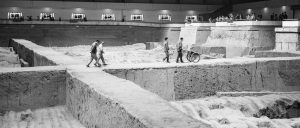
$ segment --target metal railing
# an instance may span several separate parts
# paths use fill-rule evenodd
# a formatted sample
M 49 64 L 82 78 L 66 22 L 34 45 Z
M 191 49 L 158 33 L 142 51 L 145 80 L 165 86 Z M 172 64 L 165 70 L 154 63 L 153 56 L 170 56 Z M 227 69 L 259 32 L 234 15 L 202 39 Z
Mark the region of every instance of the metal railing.
M 50 22 L 55 23 L 59 23 L 61 22 L 66 23 L 70 22 L 68 23 L 88 23 L 103 22 L 101 23 L 110 22 L 116 22 L 120 23 L 118 22 L 135 23 L 141 23 L 158 24 L 183 24 L 186 22 L 178 22 L 162 21 L 157 22 L 141 21 L 134 21 L 128 20 L 124 21 L 120 20 L 81 20 L 69 19 L 65 19 L 57 20 L 59 19 L 50 20 L 46 20 L 34 19 L 30 20 L 26 19 L 0 19 L 0 23 L 17 23 L 22 22 L 20 23 L 24 22 L 31 23 L 29 22 L 35 23 L 39 22 L 41 23 L 45 22 L 49 23 Z

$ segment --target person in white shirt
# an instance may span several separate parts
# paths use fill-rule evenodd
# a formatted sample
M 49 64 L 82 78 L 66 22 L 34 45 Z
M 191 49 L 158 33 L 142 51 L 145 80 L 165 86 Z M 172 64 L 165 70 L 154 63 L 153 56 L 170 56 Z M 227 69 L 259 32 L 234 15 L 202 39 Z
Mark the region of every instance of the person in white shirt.
M 98 59 L 96 54 L 97 52 L 97 48 L 100 43 L 100 42 L 101 41 L 97 40 L 94 42 L 93 43 L 91 47 L 90 52 L 91 55 L 90 62 L 85 66 L 89 67 L 90 63 L 94 60 L 97 62 L 93 65 L 95 65 L 95 66 L 99 65 L 98 61 L 97 61 Z
M 105 62 L 103 55 L 104 54 L 103 47 L 104 42 L 102 41 L 101 41 L 97 48 L 97 59 L 98 57 L 97 61 L 99 67 L 100 66 L 102 65 L 99 63 L 100 58 L 101 60 L 103 64 L 103 65 L 107 65 Z

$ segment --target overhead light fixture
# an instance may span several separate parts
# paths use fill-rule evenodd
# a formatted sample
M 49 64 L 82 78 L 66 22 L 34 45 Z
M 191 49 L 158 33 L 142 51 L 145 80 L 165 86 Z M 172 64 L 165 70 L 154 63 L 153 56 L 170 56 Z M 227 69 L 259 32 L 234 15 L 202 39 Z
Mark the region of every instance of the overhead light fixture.
M 286 11 L 287 6 L 282 6 L 281 9 L 282 11 Z
M 169 10 L 161 10 L 161 13 L 164 14 L 168 14 L 169 12 Z
M 138 14 L 141 13 L 141 10 L 137 9 L 134 9 L 133 12 L 134 14 Z
M 83 9 L 81 8 L 75 8 L 75 12 L 78 13 L 79 13 L 83 12 Z
M 105 13 L 109 13 L 113 10 L 109 9 L 104 9 L 104 10 Z
M 190 15 L 194 15 L 195 13 L 195 11 L 193 10 L 189 10 L 188 13 Z
M 11 6 L 10 11 L 15 12 L 19 11 L 19 8 L 17 7 L 12 7 Z
M 267 13 L 268 11 L 268 7 L 264 7 L 266 8 L 263 8 L 264 13 Z
M 252 11 L 252 9 L 247 9 L 247 13 L 250 14 Z
M 50 7 L 46 7 L 42 9 L 44 10 L 42 11 L 47 12 L 51 12 L 52 9 Z

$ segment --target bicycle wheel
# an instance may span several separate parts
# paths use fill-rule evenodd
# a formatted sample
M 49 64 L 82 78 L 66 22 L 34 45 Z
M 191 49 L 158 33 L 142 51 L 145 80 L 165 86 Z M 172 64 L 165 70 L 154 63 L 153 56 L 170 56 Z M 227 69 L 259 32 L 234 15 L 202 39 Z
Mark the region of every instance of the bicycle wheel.
M 193 53 L 191 56 L 191 61 L 195 63 L 199 62 L 200 60 L 200 55 L 197 53 Z
M 191 62 L 191 55 L 188 51 L 186 55 L 186 59 L 190 62 Z

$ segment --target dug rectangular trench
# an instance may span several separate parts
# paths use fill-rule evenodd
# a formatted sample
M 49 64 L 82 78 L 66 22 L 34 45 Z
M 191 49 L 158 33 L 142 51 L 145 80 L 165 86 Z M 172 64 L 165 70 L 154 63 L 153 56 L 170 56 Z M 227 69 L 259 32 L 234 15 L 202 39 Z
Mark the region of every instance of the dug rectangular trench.
M 28 109 L 36 109 L 45 107 L 49 107 L 59 105 L 64 105 L 65 101 L 66 71 L 63 67 L 55 67 L 49 66 L 51 67 L 22 68 L 1 69 L 0 74 L 0 111 L 22 111 Z
M 214 95 L 218 92 L 245 91 L 273 91 L 277 92 L 300 91 L 300 57 L 288 57 L 286 58 L 251 58 L 218 60 L 212 61 L 208 60 L 204 60 L 198 64 L 182 64 L 181 66 L 169 64 L 170 65 L 141 67 L 124 66 L 122 68 L 114 67 L 107 68 L 103 70 L 122 79 L 129 80 L 152 92 L 157 94 L 167 100 L 173 100 L 194 99 Z
M 167 65 L 159 66 L 134 67 L 110 68 L 103 69 L 107 72 L 124 79 L 119 79 L 98 69 L 85 69 L 83 65 L 71 66 L 67 66 L 66 85 L 66 105 L 72 114 L 76 118 L 87 127 L 96 127 L 100 126 L 111 127 L 116 127 L 118 121 L 118 126 L 123 127 L 195 127 L 199 126 L 210 127 L 210 126 L 200 121 L 194 120 L 183 114 L 169 105 L 169 103 L 156 95 L 140 88 L 135 83 L 141 82 L 140 86 L 157 94 L 167 100 L 176 100 L 197 98 L 211 95 L 218 91 L 236 91 L 251 90 L 258 91 L 262 90 L 281 91 L 294 91 L 299 90 L 299 57 L 292 57 L 290 58 L 260 58 L 241 60 L 232 59 L 222 60 L 218 60 L 214 62 L 208 61 L 203 61 L 198 64 Z M 58 53 L 48 55 L 52 52 L 46 52 L 47 48 L 38 51 L 36 46 L 33 47 L 29 42 L 23 43 L 24 40 L 14 40 L 19 45 L 23 45 L 25 49 L 33 49 L 34 53 L 42 56 L 60 65 L 66 65 L 77 62 L 67 61 L 68 62 L 56 58 L 65 56 Z M 133 81 L 134 83 L 124 80 L 125 79 Z M 199 83 L 206 86 L 201 87 Z M 120 119 L 119 115 L 122 115 Z

